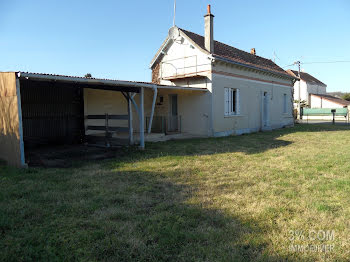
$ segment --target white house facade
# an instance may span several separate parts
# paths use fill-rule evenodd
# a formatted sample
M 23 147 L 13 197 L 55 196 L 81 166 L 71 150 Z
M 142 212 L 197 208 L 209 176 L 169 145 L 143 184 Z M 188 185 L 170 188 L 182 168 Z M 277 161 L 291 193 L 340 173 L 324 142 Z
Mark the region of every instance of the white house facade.
M 270 60 L 256 55 L 254 48 L 249 53 L 214 40 L 213 36 L 214 30 L 213 17 L 208 6 L 208 12 L 205 16 L 205 33 L 204 37 L 177 27 L 170 28 L 168 36 L 151 62 L 152 76 L 152 82 L 162 85 L 196 88 L 206 88 L 208 92 L 195 94 L 191 97 L 178 95 L 177 100 L 177 114 L 183 113 L 181 117 L 185 131 L 187 126 L 196 126 L 192 131 L 199 135 L 214 136 L 223 136 L 275 129 L 293 125 L 292 104 L 292 88 L 296 77 L 289 74 Z M 174 114 L 166 111 L 172 108 L 169 104 L 162 113 L 172 115 Z M 174 99 L 168 95 L 168 100 Z

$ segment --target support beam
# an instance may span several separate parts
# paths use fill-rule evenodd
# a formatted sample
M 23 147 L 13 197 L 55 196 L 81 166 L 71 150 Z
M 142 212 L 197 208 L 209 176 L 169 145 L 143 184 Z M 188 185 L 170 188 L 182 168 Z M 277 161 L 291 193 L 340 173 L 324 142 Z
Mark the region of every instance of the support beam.
M 20 150 L 20 157 L 21 167 L 27 167 L 27 165 L 25 162 L 24 142 L 23 139 L 23 128 L 22 109 L 21 99 L 20 86 L 20 82 L 18 78 L 16 76 L 16 87 L 17 99 L 17 103 L 18 109 L 17 107 L 18 112 L 19 122 L 19 132 Z
M 139 116 L 140 116 L 140 112 L 139 108 L 136 103 L 134 99 L 134 95 L 130 97 L 131 101 L 135 108 Z
M 133 145 L 134 144 L 133 133 L 133 124 L 132 107 L 131 95 L 132 94 L 128 93 L 128 114 L 129 120 L 128 118 L 129 135 L 129 145 Z
M 145 148 L 144 133 L 144 89 L 142 86 L 140 89 L 140 106 L 139 110 L 140 112 L 139 116 L 140 124 L 140 149 L 144 149 Z
M 148 134 L 152 133 L 151 132 L 152 125 L 154 113 L 155 106 L 156 102 L 157 94 L 157 87 L 154 87 L 154 94 L 152 104 L 152 106 L 150 118 L 148 126 Z

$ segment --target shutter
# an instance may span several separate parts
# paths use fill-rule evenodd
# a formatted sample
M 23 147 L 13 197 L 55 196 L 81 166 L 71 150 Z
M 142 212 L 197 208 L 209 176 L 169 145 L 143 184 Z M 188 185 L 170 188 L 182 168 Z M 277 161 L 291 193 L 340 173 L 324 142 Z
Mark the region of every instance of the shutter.
M 224 103 L 224 114 L 227 115 L 229 114 L 229 88 L 225 88 L 225 92 Z
M 236 89 L 236 114 L 239 115 L 240 113 L 240 96 L 239 89 Z
M 230 113 L 231 115 L 234 111 L 235 113 L 234 102 L 233 104 L 234 100 L 234 89 L 230 89 Z

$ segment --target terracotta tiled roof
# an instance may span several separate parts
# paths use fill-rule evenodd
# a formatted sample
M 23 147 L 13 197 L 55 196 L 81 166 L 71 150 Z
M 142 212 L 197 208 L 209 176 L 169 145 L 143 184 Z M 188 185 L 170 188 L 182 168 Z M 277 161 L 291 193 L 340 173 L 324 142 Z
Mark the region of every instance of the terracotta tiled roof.
M 236 48 L 214 40 L 214 54 L 212 55 L 229 60 L 233 62 L 240 63 L 248 66 L 252 66 L 257 68 L 289 76 L 287 72 L 273 62 L 272 60 L 264 58 Z M 194 33 L 183 29 L 179 29 L 200 47 L 205 50 L 204 37 Z
M 306 82 L 309 83 L 317 85 L 328 86 L 322 82 L 311 75 L 307 73 L 303 72 L 300 72 L 300 78 Z M 292 75 L 296 76 L 294 77 L 298 77 L 298 71 L 292 70 L 288 70 L 288 72 L 292 73 Z
M 319 94 L 311 94 L 311 95 L 320 97 L 333 102 L 339 104 L 344 105 L 342 106 L 346 106 L 350 105 L 350 101 L 349 101 L 339 98 L 329 95 Z

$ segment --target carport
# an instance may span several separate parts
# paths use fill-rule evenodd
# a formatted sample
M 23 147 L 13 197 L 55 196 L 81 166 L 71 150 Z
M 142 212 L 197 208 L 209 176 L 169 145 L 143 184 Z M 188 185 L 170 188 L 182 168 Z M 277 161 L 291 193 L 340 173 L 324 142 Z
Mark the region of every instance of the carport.
M 126 144 L 133 144 L 132 107 L 135 107 L 139 119 L 140 133 L 140 148 L 144 149 L 144 88 L 151 88 L 157 90 L 154 84 L 150 83 L 78 77 L 46 74 L 15 72 L 0 72 L 0 111 L 1 115 L 0 122 L 0 158 L 15 166 L 26 166 L 26 153 L 32 149 L 42 146 L 68 145 L 81 144 L 92 141 L 97 143 L 98 140 L 107 141 L 104 146 L 109 147 L 112 140 L 109 134 L 120 131 L 129 133 Z M 106 90 L 122 93 L 127 102 L 124 115 L 84 115 L 84 97 L 83 90 L 87 88 L 91 89 Z M 102 120 L 103 125 L 84 125 L 86 119 Z M 85 135 L 86 130 L 102 131 L 105 135 L 101 136 Z M 111 120 L 118 120 L 127 122 L 127 126 L 110 126 Z M 135 103 L 134 96 L 139 95 L 139 104 Z
M 177 131 L 181 132 L 181 116 L 177 114 L 177 99 L 174 99 L 176 106 L 164 103 L 162 98 L 177 98 L 177 93 L 183 99 L 180 108 L 185 117 L 184 128 L 187 133 L 184 137 L 194 136 L 198 128 L 195 121 L 203 117 L 201 99 L 206 99 L 207 88 L 193 88 L 189 87 L 160 85 L 152 83 L 91 78 L 48 74 L 21 72 L 0 72 L 0 158 L 12 166 L 23 167 L 27 166 L 29 153 L 37 152 L 61 152 L 61 155 L 65 155 L 66 149 L 58 150 L 61 145 L 75 146 L 74 150 L 79 156 L 79 148 L 86 145 L 103 148 L 111 148 L 122 145 L 134 145 L 136 141 L 143 150 L 145 146 L 145 130 L 148 134 L 147 139 L 151 141 L 157 141 L 159 134 L 152 132 L 164 118 L 164 115 L 155 115 L 156 104 L 158 107 L 158 114 L 176 113 L 169 116 L 169 120 L 180 120 Z M 172 127 L 174 121 L 166 122 Z M 37 150 L 45 146 L 44 151 Z M 145 129 L 145 119 L 148 123 Z M 180 134 L 173 134 L 178 138 Z M 157 93 L 159 98 L 157 103 Z

